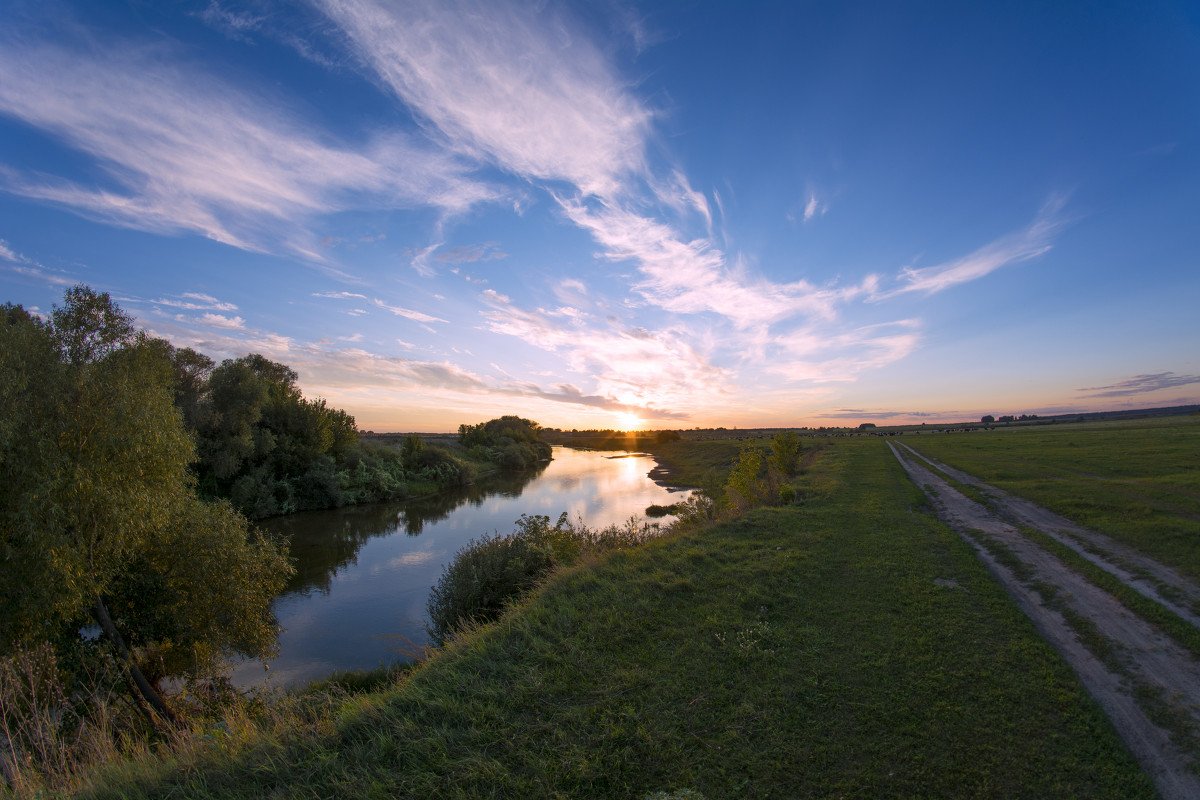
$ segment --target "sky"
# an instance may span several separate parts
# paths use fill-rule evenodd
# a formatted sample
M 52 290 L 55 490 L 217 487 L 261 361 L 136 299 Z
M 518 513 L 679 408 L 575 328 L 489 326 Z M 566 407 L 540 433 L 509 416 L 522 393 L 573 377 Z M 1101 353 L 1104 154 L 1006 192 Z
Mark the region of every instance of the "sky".
M 1045 414 L 1200 403 L 1200 4 L 1179 2 L 741 2 L 274 0 L 5 0 L 0 5 L 0 299 L 45 315 L 75 283 L 108 293 L 148 332 L 221 360 L 256 352 L 294 368 L 304 394 L 350 411 L 364 430 L 447 431 L 509 413 L 563 428 L 791 427 L 969 420 L 988 414 Z

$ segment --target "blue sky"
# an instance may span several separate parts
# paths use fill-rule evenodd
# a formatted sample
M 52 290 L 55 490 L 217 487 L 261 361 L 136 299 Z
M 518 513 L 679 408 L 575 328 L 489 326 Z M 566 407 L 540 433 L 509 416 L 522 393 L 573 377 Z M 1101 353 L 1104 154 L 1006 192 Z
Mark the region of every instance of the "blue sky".
M 511 412 L 563 427 L 791 426 L 972 419 L 987 414 L 1056 412 L 1200 403 L 1200 6 L 1186 3 L 863 3 L 391 2 L 387 0 L 42 2 L 7 0 L 0 16 L 0 299 L 46 313 L 78 281 L 110 293 L 150 332 L 221 359 L 256 351 L 297 369 L 303 391 L 351 411 L 364 429 L 441 431 Z

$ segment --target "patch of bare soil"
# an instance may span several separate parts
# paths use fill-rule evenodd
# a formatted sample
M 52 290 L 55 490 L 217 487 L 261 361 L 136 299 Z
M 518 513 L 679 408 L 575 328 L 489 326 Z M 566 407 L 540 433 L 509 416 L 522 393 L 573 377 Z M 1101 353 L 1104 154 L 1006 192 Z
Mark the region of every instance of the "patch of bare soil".
M 912 480 L 923 489 L 941 519 L 960 533 L 1039 631 L 1074 669 L 1083 685 L 1108 715 L 1121 737 L 1151 777 L 1164 798 L 1200 798 L 1200 665 L 1186 650 L 1020 532 L 1018 525 L 1036 529 L 1067 545 L 1130 586 L 1200 627 L 1194 605 L 1200 598 L 1200 589 L 1177 573 L 1120 544 L 952 468 L 921 456 L 909 447 L 887 443 Z M 982 505 L 959 492 L 929 466 L 983 493 L 992 508 Z M 1185 601 L 1172 603 L 1163 598 L 1163 592 Z

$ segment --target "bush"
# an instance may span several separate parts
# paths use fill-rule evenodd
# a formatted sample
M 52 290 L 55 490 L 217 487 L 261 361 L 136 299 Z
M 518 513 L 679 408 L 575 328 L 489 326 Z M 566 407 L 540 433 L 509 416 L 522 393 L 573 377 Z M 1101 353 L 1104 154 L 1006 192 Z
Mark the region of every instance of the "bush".
M 473 540 L 457 552 L 431 591 L 427 606 L 430 620 L 426 628 L 434 644 L 440 646 L 457 630 L 466 626 L 496 620 L 507 605 L 536 586 L 540 580 L 556 566 L 572 563 L 584 552 L 601 552 L 639 544 L 657 533 L 657 527 L 640 525 L 634 517 L 623 526 L 612 526 L 599 530 L 571 524 L 565 511 L 553 526 L 545 515 L 524 515 L 516 522 L 517 530 L 505 537 L 498 534 Z
M 428 631 L 434 643 L 440 646 L 457 629 L 466 624 L 486 622 L 496 619 L 508 603 L 534 586 L 555 564 L 553 550 L 541 544 L 535 538 L 518 534 L 508 536 L 492 535 L 473 540 L 459 550 L 432 590 L 428 603 L 429 622 Z
M 764 498 L 766 491 L 766 483 L 761 477 L 764 461 L 762 452 L 751 444 L 741 448 L 738 462 L 729 473 L 726 494 L 732 506 L 740 513 L 760 503 Z

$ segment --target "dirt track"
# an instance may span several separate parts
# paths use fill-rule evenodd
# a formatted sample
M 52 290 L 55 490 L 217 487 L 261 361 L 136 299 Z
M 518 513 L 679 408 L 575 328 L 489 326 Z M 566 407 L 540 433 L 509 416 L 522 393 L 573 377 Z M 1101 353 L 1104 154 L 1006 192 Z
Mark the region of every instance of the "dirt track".
M 1186 650 L 1019 531 L 1020 526 L 1035 529 L 1072 548 L 1131 587 L 1200 628 L 1200 586 L 1123 545 L 934 460 L 927 459 L 907 445 L 888 444 L 913 481 L 924 490 L 940 517 L 972 544 L 991 571 L 1050 644 L 1061 653 L 1108 716 L 1131 751 L 1154 780 L 1163 798 L 1200 798 L 1200 665 Z M 989 506 L 981 505 L 958 491 L 932 468 L 983 493 Z M 1170 732 L 1150 717 L 1169 722 Z

